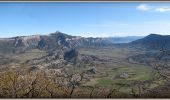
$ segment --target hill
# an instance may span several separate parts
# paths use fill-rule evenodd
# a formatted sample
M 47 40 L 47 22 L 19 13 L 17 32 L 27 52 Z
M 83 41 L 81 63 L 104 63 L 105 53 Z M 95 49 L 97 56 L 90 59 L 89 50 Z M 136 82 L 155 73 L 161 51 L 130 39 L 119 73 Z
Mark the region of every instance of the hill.
M 151 34 L 141 39 L 136 40 L 131 42 L 130 45 L 131 46 L 133 46 L 134 48 L 134 46 L 139 48 L 152 49 L 159 50 L 166 49 L 170 49 L 170 35 L 161 35 L 155 34 Z

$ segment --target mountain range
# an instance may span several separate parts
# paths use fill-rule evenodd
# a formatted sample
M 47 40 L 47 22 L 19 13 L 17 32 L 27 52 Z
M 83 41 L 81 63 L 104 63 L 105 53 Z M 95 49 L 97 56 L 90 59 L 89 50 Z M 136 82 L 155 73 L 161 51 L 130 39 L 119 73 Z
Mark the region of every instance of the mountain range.
M 35 48 L 47 50 L 51 50 L 61 46 L 63 45 L 67 47 L 74 48 L 80 46 L 103 46 L 117 44 L 123 43 L 124 44 L 128 44 L 132 47 L 146 48 L 149 49 L 159 49 L 161 48 L 170 49 L 170 35 L 165 35 L 151 34 L 145 37 L 141 36 L 134 36 L 120 37 L 116 37 L 98 38 L 91 38 L 93 37 L 86 38 L 79 36 L 73 36 L 62 33 L 57 31 L 57 32 L 49 34 L 50 35 L 39 35 L 25 36 L 21 36 L 9 38 L 0 38 L 0 51 L 3 52 L 11 52 L 15 53 L 19 52 L 23 52 L 26 50 Z
M 22 52 L 26 50 L 35 48 L 47 50 L 51 50 L 58 47 L 62 45 L 69 47 L 74 47 L 74 48 L 78 46 L 102 46 L 114 44 L 121 43 L 128 43 L 138 39 L 143 38 L 139 36 L 121 37 L 117 37 L 99 38 L 91 38 L 93 37 L 86 38 L 78 36 L 71 36 L 57 31 L 57 32 L 49 34 L 50 35 L 39 35 L 25 36 L 21 36 L 9 38 L 1 38 L 0 41 L 0 51 L 5 52 L 14 52 L 12 53 Z

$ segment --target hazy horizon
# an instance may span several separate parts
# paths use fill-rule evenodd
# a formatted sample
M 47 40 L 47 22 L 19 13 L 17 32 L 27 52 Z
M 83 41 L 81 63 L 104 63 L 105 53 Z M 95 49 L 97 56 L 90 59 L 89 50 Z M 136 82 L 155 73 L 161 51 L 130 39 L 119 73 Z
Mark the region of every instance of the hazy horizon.
M 153 3 L 147 2 L 0 2 L 0 25 L 1 29 L 0 34 L 1 34 L 0 38 L 7 38 L 19 36 L 40 35 L 47 35 L 56 31 L 57 30 L 64 33 L 74 36 L 91 37 L 115 37 L 136 36 L 144 36 L 148 35 L 152 33 L 164 35 L 169 35 L 170 29 L 170 22 L 169 18 L 170 14 L 170 3 L 163 3 L 157 2 Z
M 111 37 L 115 38 L 113 37 L 117 38 L 121 37 L 119 38 L 126 37 L 143 37 L 147 35 L 145 35 L 141 36 L 143 35 L 140 36 L 134 35 L 127 36 L 129 35 L 125 36 L 108 36 L 102 37 L 98 36 L 94 37 L 96 36 L 84 36 L 76 35 L 72 35 L 68 33 L 63 33 L 65 34 L 73 36 L 78 36 L 88 38 L 92 37 L 93 38 L 113 38 Z M 0 39 L 2 39 L 5 38 L 3 39 L 8 38 L 19 37 L 26 36 L 30 36 L 43 35 L 49 35 L 53 33 L 56 33 L 54 32 L 50 33 L 44 34 L 35 34 L 21 35 L 14 36 L 6 37 L 0 37 Z M 62 33 L 64 32 L 58 31 Z M 152 34 L 154 33 L 149 33 Z M 148 33 L 148 35 L 149 35 L 149 34 Z

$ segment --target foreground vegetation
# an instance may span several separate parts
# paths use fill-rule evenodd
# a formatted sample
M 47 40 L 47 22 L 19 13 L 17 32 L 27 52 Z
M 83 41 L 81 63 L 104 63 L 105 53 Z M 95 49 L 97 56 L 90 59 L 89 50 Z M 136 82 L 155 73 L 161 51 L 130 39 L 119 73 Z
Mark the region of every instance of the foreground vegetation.
M 65 76 L 68 78 L 69 84 L 68 86 L 61 86 L 63 85 L 59 84 L 58 83 L 59 80 L 55 80 L 59 77 L 62 77 L 60 76 L 56 76 L 56 74 L 54 73 L 50 73 L 45 71 L 39 70 L 32 72 L 28 72 L 28 70 L 22 69 L 18 70 L 14 69 L 8 69 L 8 71 L 2 72 L 0 74 L 0 97 L 5 98 L 38 98 L 45 97 L 49 98 L 54 97 L 60 98 L 60 97 L 64 98 L 79 97 L 87 97 L 85 98 L 92 97 L 98 97 L 96 96 L 103 97 L 108 97 L 112 96 L 117 97 L 126 96 L 113 89 L 106 89 L 103 87 L 92 87 L 86 86 L 88 87 L 82 86 L 78 86 L 80 85 L 79 82 L 81 81 L 81 77 L 79 78 L 75 78 L 73 74 L 70 76 Z

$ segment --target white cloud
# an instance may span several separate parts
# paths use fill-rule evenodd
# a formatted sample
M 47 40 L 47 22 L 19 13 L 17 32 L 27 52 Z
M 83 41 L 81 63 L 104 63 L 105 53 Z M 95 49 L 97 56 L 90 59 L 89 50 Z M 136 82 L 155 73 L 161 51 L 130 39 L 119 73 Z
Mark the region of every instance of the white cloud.
M 135 8 L 139 9 L 138 10 L 146 11 L 151 9 L 152 8 L 148 5 L 144 4 L 141 4 Z
M 158 7 L 160 8 L 156 8 L 155 11 L 160 12 L 169 12 L 170 11 L 170 7 Z
M 136 9 L 143 11 L 148 11 L 149 10 L 159 12 L 170 12 L 170 7 L 163 7 L 159 6 L 161 7 L 155 7 L 154 5 L 150 6 L 152 5 L 143 4 L 141 4 L 137 6 Z

